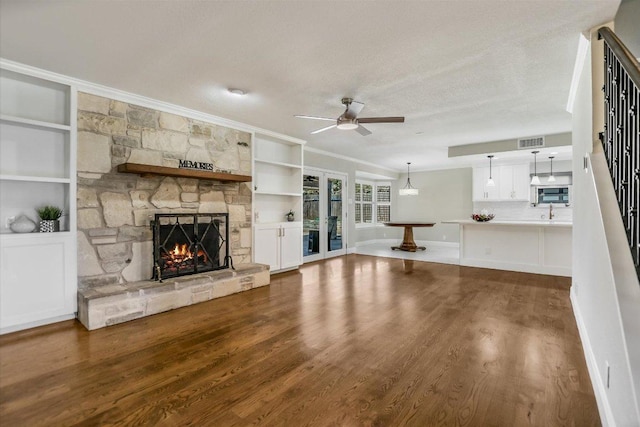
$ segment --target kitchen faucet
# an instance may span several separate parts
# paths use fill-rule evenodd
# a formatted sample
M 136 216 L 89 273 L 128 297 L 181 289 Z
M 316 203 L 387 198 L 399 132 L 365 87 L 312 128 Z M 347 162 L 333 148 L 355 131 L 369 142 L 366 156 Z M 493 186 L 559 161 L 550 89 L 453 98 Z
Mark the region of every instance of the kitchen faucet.
M 549 220 L 552 220 L 554 216 L 553 211 L 553 207 L 551 203 L 549 205 Z

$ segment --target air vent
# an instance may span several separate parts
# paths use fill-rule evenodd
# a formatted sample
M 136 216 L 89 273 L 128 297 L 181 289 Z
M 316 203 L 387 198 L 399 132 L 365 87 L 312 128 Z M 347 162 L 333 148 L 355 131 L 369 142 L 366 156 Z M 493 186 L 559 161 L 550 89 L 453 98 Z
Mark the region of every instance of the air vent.
M 518 139 L 518 149 L 527 149 L 544 147 L 545 143 L 544 136 L 539 136 L 541 137 L 524 138 Z

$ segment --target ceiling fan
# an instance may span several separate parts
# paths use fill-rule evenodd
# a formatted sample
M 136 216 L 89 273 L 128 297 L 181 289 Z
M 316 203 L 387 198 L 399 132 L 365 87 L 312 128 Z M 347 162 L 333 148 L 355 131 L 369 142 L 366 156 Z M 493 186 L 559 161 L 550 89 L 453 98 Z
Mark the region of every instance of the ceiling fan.
M 303 115 L 295 115 L 295 117 L 309 119 L 332 121 L 337 123 L 311 132 L 311 134 L 316 134 L 331 129 L 335 127 L 342 130 L 355 130 L 363 136 L 371 135 L 371 131 L 363 127 L 361 123 L 404 123 L 404 117 L 378 117 L 358 118 L 357 116 L 364 107 L 364 104 L 353 100 L 354 99 L 345 97 L 340 101 L 346 108 L 343 114 L 336 119 L 322 117 Z

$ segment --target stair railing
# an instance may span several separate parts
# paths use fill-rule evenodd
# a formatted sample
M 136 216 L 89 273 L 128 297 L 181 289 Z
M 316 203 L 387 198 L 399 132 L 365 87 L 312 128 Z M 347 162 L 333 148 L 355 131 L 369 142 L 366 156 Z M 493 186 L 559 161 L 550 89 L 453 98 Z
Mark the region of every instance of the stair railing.
M 636 59 L 610 28 L 604 27 L 598 30 L 598 39 L 604 39 L 604 59 L 605 83 L 603 87 L 605 120 L 604 131 L 601 135 L 605 156 L 613 183 L 626 232 L 627 238 L 638 277 L 640 277 L 640 137 L 640 65 Z

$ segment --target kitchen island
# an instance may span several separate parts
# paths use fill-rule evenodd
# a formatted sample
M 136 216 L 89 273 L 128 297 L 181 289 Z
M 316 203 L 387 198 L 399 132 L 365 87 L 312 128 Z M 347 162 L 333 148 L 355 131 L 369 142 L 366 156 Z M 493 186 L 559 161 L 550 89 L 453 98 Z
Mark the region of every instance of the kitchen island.
M 449 224 L 460 224 L 460 265 L 571 277 L 572 242 L 572 223 L 564 221 L 515 221 L 495 220 L 488 222 L 478 222 L 471 220 L 442 221 Z

